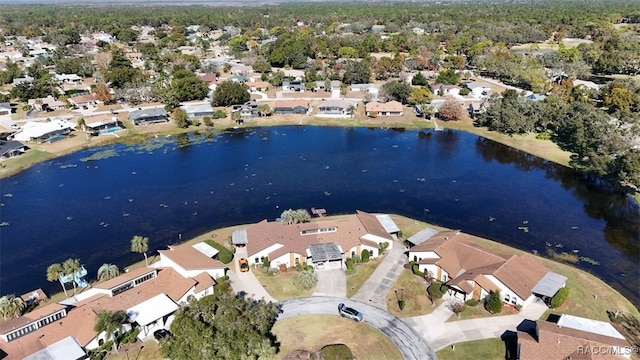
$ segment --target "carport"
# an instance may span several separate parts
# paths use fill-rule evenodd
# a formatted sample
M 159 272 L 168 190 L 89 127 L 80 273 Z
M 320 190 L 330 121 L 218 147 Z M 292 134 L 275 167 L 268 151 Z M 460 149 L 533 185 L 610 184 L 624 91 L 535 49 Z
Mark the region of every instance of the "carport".
M 306 251 L 307 253 L 307 262 L 311 262 L 316 269 L 342 269 L 343 259 L 343 251 L 336 243 L 326 243 L 324 244 L 314 244 L 309 246 Z

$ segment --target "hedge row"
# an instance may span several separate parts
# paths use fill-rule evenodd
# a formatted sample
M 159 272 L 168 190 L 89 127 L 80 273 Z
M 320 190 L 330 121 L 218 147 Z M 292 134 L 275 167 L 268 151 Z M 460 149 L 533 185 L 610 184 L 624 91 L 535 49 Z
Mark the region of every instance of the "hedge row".
M 218 260 L 224 264 L 229 264 L 233 259 L 233 252 L 224 246 L 214 241 L 210 240 L 205 240 L 205 244 L 206 243 L 214 248 L 220 252 L 216 255 L 218 256 Z

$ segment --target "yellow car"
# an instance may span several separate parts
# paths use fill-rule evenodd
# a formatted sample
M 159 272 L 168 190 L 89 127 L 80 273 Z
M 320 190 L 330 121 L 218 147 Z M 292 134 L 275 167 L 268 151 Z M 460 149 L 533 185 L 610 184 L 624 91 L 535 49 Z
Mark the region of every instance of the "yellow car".
M 248 260 L 245 258 L 241 258 L 239 261 L 240 268 L 241 272 L 248 272 L 250 268 L 249 267 Z

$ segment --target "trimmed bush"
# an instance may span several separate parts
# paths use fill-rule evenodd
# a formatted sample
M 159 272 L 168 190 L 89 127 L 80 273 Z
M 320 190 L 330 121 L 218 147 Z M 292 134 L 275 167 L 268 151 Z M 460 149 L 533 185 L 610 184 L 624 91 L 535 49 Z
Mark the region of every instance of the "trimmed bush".
M 465 96 L 471 93 L 471 90 L 467 88 L 462 88 L 459 90 L 459 94 L 463 96 Z
M 425 275 L 424 274 L 423 272 L 419 270 L 419 265 L 416 263 L 414 263 L 411 268 L 414 275 L 421 276 L 421 277 Z
M 439 282 L 433 282 L 427 289 L 428 294 L 434 299 L 438 299 L 442 298 L 442 297 L 446 291 L 446 286 Z
M 567 287 L 563 287 L 553 296 L 550 302 L 550 303 L 551 308 L 557 308 L 563 305 L 566 301 L 569 295 L 570 289 Z
M 265 257 L 263 261 L 263 265 L 265 268 L 269 268 L 270 266 L 270 261 L 268 257 Z
M 473 307 L 477 306 L 479 303 L 479 301 L 474 299 L 470 299 L 465 302 L 467 306 Z
M 370 254 L 368 250 L 367 249 L 363 249 L 365 250 L 362 250 L 361 255 L 362 262 L 366 262 L 365 263 L 369 261 Z
M 321 353 L 322 359 L 329 360 L 337 360 L 352 359 L 355 357 L 351 351 L 346 345 L 342 344 L 334 344 L 332 345 L 326 345 L 321 349 Z
M 485 309 L 490 312 L 496 314 L 501 312 L 502 310 L 503 304 L 501 298 L 499 289 L 494 292 L 492 291 L 489 295 L 485 302 Z
M 358 263 L 362 262 L 361 257 L 357 255 L 356 255 L 352 256 L 352 258 L 354 263 Z
M 347 270 L 353 270 L 354 266 L 353 260 L 350 258 L 348 259 L 346 259 L 345 263 Z

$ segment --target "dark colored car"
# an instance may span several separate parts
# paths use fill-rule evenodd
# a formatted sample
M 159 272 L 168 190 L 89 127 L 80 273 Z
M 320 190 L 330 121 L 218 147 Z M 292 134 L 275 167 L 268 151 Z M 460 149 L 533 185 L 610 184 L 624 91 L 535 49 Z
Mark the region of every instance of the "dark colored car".
M 363 320 L 363 314 L 358 311 L 355 309 L 348 307 L 342 303 L 338 304 L 338 309 L 340 316 L 349 318 L 357 322 L 359 322 Z
M 165 329 L 158 329 L 160 330 L 156 330 L 153 334 L 155 339 L 159 341 L 165 338 L 172 336 L 171 332 Z

